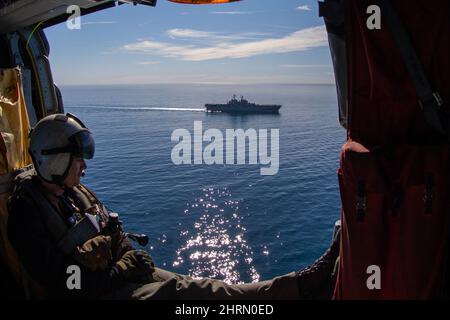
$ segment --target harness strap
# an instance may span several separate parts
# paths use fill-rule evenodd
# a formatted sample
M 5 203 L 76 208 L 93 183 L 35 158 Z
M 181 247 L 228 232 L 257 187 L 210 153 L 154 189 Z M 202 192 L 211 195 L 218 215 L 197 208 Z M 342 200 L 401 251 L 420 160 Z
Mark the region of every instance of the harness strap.
M 104 215 L 102 217 L 104 221 L 108 221 L 109 219 L 109 211 L 107 207 L 101 202 L 95 194 L 94 192 L 84 185 L 81 184 L 76 187 L 83 195 L 89 199 L 90 203 L 94 203 L 98 205 L 100 210 L 100 214 Z
M 37 173 L 33 170 L 32 172 L 26 172 L 17 176 L 16 180 L 21 180 L 18 185 L 19 192 L 23 191 L 25 196 L 23 200 L 27 201 L 31 200 L 34 205 L 38 207 L 45 225 L 46 225 L 50 235 L 57 244 L 64 236 L 68 230 L 68 228 L 60 215 L 57 210 L 50 202 L 45 196 L 42 192 L 41 188 L 37 188 L 34 184 L 32 180 L 33 176 Z
M 396 13 L 390 2 L 386 0 L 379 0 L 379 4 L 390 30 L 391 35 L 399 50 L 404 61 L 414 87 L 419 98 L 419 103 L 423 111 L 426 120 L 433 128 L 446 136 L 450 140 L 450 129 L 448 116 L 444 114 L 444 102 L 438 91 L 433 90 L 422 63 L 414 48 L 407 31 L 404 25 Z
M 14 185 L 14 180 L 16 176 L 24 172 L 25 172 L 29 171 L 33 169 L 33 165 L 30 165 L 23 168 L 16 170 L 15 172 L 2 175 L 0 175 L 0 194 L 9 193 L 13 191 Z

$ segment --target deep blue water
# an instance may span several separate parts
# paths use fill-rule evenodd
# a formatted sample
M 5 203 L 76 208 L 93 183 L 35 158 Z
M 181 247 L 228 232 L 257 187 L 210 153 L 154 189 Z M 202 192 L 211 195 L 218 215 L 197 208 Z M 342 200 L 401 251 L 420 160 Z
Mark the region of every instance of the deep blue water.
M 331 239 L 334 222 L 340 217 L 340 203 L 336 171 L 338 167 L 339 151 L 345 139 L 345 130 L 340 127 L 337 120 L 336 94 L 334 86 L 270 85 L 247 86 L 177 85 L 145 85 L 139 86 L 69 86 L 62 88 L 66 112 L 76 113 L 92 130 L 96 140 L 96 157 L 89 161 L 85 181 L 112 210 L 119 212 L 127 230 L 148 234 L 151 242 L 147 248 L 159 267 L 199 277 L 210 276 L 234 283 L 261 280 L 300 269 L 311 263 L 325 251 Z M 260 176 L 260 165 L 174 165 L 171 159 L 171 152 L 176 143 L 170 140 L 174 129 L 185 128 L 193 134 L 194 121 L 203 121 L 203 129 L 216 128 L 225 133 L 225 129 L 268 129 L 275 128 L 280 130 L 280 166 L 278 174 L 273 176 Z M 224 103 L 235 93 L 258 103 L 275 103 L 283 105 L 280 115 L 242 115 L 208 114 L 201 110 L 205 103 Z

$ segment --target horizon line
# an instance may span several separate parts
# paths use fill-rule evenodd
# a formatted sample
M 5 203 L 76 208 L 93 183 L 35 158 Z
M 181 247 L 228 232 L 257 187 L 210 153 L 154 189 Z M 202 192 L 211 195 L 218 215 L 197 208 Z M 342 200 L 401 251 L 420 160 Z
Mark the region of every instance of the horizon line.
M 145 85 L 213 85 L 217 86 L 238 85 L 303 85 L 308 86 L 306 85 L 317 86 L 335 86 L 335 83 L 307 83 L 285 82 L 262 82 L 264 83 L 258 82 L 254 83 L 250 82 L 246 83 L 232 83 L 226 82 L 228 83 L 206 82 L 151 82 L 149 83 L 99 83 L 91 84 L 93 83 L 73 84 L 66 84 L 62 83 L 56 85 L 60 87 L 63 86 L 122 86 Z

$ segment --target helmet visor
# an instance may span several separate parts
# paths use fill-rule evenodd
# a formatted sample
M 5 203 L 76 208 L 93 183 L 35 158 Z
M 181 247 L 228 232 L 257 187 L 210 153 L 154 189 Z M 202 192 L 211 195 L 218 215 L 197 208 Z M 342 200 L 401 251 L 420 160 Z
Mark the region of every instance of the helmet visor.
M 72 138 L 73 142 L 73 146 L 72 155 L 76 157 L 87 159 L 92 159 L 94 155 L 95 151 L 95 143 L 92 135 L 89 130 L 84 130 L 75 134 Z

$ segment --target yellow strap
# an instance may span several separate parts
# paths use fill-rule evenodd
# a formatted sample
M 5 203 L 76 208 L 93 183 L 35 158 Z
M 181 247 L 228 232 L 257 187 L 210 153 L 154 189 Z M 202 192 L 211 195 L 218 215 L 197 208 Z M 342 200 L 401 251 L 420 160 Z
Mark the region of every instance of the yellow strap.
M 11 271 L 17 282 L 24 288 L 25 292 L 32 292 L 33 296 L 40 295 L 40 290 L 36 284 L 32 282 L 24 270 L 19 260 L 15 251 L 9 241 L 7 234 L 8 213 L 7 203 L 13 183 L 12 185 L 13 178 L 22 171 L 17 169 L 25 167 L 31 163 L 31 159 L 28 153 L 28 135 L 30 127 L 24 96 L 21 76 L 21 72 L 19 68 L 13 68 L 11 69 L 0 69 L 0 186 L 2 189 L 0 191 L 0 256 Z

